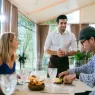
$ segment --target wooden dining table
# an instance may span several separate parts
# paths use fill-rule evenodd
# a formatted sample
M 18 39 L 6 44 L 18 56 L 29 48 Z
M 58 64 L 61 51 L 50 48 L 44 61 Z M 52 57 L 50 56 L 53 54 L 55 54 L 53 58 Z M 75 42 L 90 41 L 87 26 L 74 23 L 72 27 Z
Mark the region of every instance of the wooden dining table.
M 88 91 L 92 91 L 94 89 L 92 88 L 91 88 L 84 83 L 79 80 L 76 80 L 72 83 L 75 83 L 71 85 L 59 84 L 58 86 L 60 90 L 62 87 L 70 87 L 68 88 L 72 87 L 70 88 L 74 87 L 74 92 L 73 94 L 71 93 L 66 92 L 68 93 L 64 92 L 66 93 L 63 92 L 63 93 L 58 92 L 60 93 L 51 93 L 51 86 L 50 82 L 49 81 L 51 80 L 46 79 L 45 85 L 46 85 L 44 90 L 42 91 L 33 91 L 29 90 L 28 85 L 28 83 L 27 83 L 23 85 L 18 85 L 17 84 L 16 89 L 12 95 L 51 95 L 49 94 L 56 95 L 54 94 L 61 95 L 59 94 L 68 95 L 74 95 L 74 93 L 77 93 Z M 49 92 L 45 92 L 45 89 L 48 87 L 50 90 Z M 48 81 L 47 82 L 47 80 L 48 80 Z M 47 85 L 48 85 L 49 86 L 47 86 Z

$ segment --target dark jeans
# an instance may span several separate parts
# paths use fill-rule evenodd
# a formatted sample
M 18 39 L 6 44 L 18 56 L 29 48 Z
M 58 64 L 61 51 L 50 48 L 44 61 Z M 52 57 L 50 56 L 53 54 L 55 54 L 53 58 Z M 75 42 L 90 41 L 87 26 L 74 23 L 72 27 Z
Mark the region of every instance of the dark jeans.
M 57 56 L 53 55 L 50 57 L 50 59 L 49 63 L 48 68 L 57 68 L 58 72 L 57 70 L 57 76 L 55 77 L 58 77 L 58 74 L 62 72 L 63 71 L 67 71 L 65 70 L 69 69 L 69 61 L 68 57 L 61 57 L 61 58 Z M 48 77 L 50 76 L 48 75 L 47 75 Z

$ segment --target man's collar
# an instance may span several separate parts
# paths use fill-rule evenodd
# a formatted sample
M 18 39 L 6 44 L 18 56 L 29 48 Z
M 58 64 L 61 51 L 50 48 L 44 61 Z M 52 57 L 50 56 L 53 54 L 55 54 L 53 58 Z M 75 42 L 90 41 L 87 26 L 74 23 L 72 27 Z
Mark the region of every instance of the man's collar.
M 59 33 L 60 33 L 58 29 L 59 28 L 56 28 L 56 32 Z M 62 34 L 69 32 L 65 29 L 64 33 Z

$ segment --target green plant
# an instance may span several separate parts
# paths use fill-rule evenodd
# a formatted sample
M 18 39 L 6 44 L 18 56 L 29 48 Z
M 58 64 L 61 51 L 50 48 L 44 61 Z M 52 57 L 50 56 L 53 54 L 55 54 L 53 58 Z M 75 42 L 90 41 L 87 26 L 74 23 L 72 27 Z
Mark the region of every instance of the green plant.
M 81 60 L 87 60 L 92 56 L 91 53 L 87 53 L 84 51 L 79 51 L 79 49 L 75 55 L 71 57 L 71 59 L 75 59 L 76 61 Z
M 80 51 L 78 50 L 76 54 L 69 59 L 73 59 L 71 60 L 75 61 L 75 66 L 81 66 L 83 64 L 87 63 L 90 58 L 92 55 L 91 53 L 87 53 L 84 51 Z
M 25 56 L 24 51 L 22 55 L 19 55 L 19 59 L 18 60 L 20 63 L 20 68 L 21 70 L 21 65 L 22 63 L 24 69 L 26 57 Z

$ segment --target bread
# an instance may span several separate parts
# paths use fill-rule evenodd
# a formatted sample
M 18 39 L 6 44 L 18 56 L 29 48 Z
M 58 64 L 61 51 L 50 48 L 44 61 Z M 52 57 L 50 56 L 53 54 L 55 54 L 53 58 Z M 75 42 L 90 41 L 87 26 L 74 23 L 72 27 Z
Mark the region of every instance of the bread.
M 39 90 L 43 90 L 45 86 L 44 84 L 45 83 L 41 81 L 36 77 L 32 77 L 31 75 L 30 82 L 28 84 L 28 88 L 31 90 L 35 90 L 33 91 L 37 90 L 35 91 Z
M 28 80 L 32 80 L 33 79 L 38 80 L 38 78 L 34 75 L 30 76 L 28 76 Z

